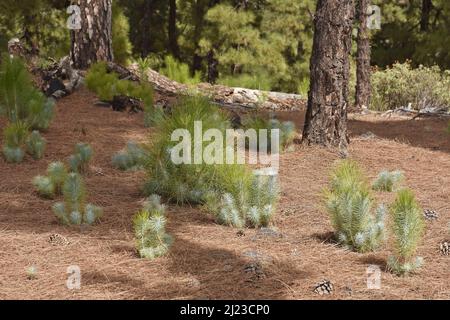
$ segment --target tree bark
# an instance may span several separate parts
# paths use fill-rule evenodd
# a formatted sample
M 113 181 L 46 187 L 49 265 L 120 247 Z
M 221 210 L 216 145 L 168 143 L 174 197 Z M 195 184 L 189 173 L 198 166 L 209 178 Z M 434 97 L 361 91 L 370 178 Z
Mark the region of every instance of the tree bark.
M 318 0 L 314 23 L 315 28 L 310 68 L 310 86 L 303 138 L 305 144 L 317 144 L 327 146 L 336 146 L 345 150 L 348 144 L 347 127 L 348 90 L 349 72 L 349 58 L 351 47 L 352 26 L 354 15 L 354 4 L 352 0 Z
M 213 84 L 215 84 L 217 79 L 219 75 L 218 68 L 218 61 L 215 57 L 213 52 L 211 49 L 207 55 L 207 69 L 208 67 L 207 74 L 207 79 L 208 83 Z
M 432 1 L 430 0 L 422 0 L 422 8 L 420 24 L 420 28 L 422 32 L 424 32 L 428 31 L 429 27 L 430 14 L 433 7 Z
M 368 16 L 367 12 L 370 4 L 370 0 L 359 0 L 357 8 L 358 29 L 357 44 L 357 79 L 355 97 L 355 104 L 357 109 L 360 109 L 364 107 L 369 107 L 371 95 L 371 64 L 370 66 L 371 57 L 370 34 L 367 26 Z
M 113 61 L 112 38 L 112 0 L 77 0 L 73 3 L 80 7 L 81 13 L 81 30 L 71 30 L 71 59 L 76 69 L 87 69 L 92 64 L 98 61 Z
M 179 57 L 178 35 L 177 26 L 176 24 L 177 20 L 177 9 L 176 0 L 169 0 L 169 12 L 168 31 L 168 35 L 169 49 L 172 55 L 173 56 L 178 59 Z

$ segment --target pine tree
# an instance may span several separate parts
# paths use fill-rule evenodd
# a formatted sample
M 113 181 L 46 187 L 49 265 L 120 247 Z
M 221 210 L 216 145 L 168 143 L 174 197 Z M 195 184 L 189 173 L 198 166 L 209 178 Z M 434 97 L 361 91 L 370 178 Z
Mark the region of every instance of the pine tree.
M 77 225 L 86 224 L 90 225 L 96 222 L 103 214 L 102 208 L 89 204 L 85 205 L 85 201 L 86 193 L 84 183 L 82 177 L 77 173 L 70 173 L 65 180 L 63 186 L 63 190 L 64 202 L 58 202 L 53 205 L 53 211 L 57 217 L 63 224 L 72 225 Z
M 392 227 L 392 233 L 394 237 L 395 255 L 389 258 L 388 263 L 389 269 L 398 274 L 408 274 L 423 265 L 423 258 L 419 257 L 414 258 L 418 246 L 424 232 L 425 225 L 422 210 L 417 202 L 413 193 L 407 189 L 399 191 L 395 200 L 390 209 L 393 222 Z
M 165 255 L 169 249 L 172 242 L 172 237 L 166 233 L 165 228 L 167 222 L 165 215 L 165 208 L 160 202 L 160 197 L 156 195 L 152 195 L 147 200 L 142 210 L 136 214 L 133 221 L 135 233 L 137 249 L 141 258 L 152 259 Z

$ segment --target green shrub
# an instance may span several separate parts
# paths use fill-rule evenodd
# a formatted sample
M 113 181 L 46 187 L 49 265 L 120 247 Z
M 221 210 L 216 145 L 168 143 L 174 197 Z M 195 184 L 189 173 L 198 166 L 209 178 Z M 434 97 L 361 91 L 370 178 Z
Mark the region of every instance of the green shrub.
M 87 171 L 89 167 L 89 163 L 93 155 L 93 151 L 90 145 L 89 145 L 85 143 L 78 143 L 75 147 L 75 153 L 69 157 L 69 164 L 72 172 L 74 172 L 83 173 Z
M 165 229 L 166 223 L 165 210 L 164 206 L 160 204 L 160 197 L 152 194 L 146 202 L 143 209 L 135 215 L 133 222 L 136 240 L 137 249 L 141 258 L 152 259 L 165 255 L 167 253 L 172 242 L 172 237 L 166 233 Z
M 265 72 L 259 72 L 254 74 L 244 74 L 221 77 L 218 82 L 223 85 L 230 87 L 234 87 L 251 89 L 267 91 L 271 91 L 273 84 L 270 76 Z
M 225 135 L 226 128 L 230 128 L 230 124 L 228 119 L 224 113 L 220 112 L 218 108 L 212 104 L 205 98 L 195 96 L 193 97 L 183 97 L 172 109 L 171 115 L 164 115 L 163 119 L 156 128 L 156 134 L 150 143 L 149 148 L 148 158 L 146 162 L 146 167 L 150 180 L 146 185 L 144 189 L 146 194 L 159 194 L 180 203 L 188 202 L 195 203 L 200 203 L 204 202 L 204 196 L 209 190 L 210 185 L 215 183 L 215 181 L 210 181 L 212 177 L 216 177 L 215 173 L 221 165 L 191 164 L 184 164 L 176 165 L 171 161 L 170 152 L 178 143 L 171 140 L 172 132 L 177 129 L 185 129 L 189 131 L 192 137 L 194 137 L 194 121 L 202 121 L 203 130 L 214 128 L 220 130 Z M 208 145 L 205 141 L 203 145 Z M 191 152 L 193 155 L 193 146 Z M 220 185 L 219 181 L 216 185 Z
M 325 191 L 326 198 L 325 202 L 326 208 L 331 218 L 332 224 L 336 232 L 337 241 L 352 250 L 363 252 L 371 251 L 377 248 L 384 239 L 384 229 L 385 208 L 380 204 L 373 215 L 373 200 L 368 186 L 359 167 L 355 162 L 346 160 L 342 162 L 335 168 L 331 178 L 331 184 L 329 189 Z
M 395 191 L 398 185 L 404 178 L 403 174 L 402 172 L 397 170 L 395 171 L 390 172 L 386 170 L 382 170 L 379 174 L 372 186 L 373 190 L 390 192 Z
M 450 108 L 450 71 L 443 72 L 436 66 L 430 68 L 421 66 L 414 70 L 408 62 L 402 64 L 398 63 L 394 64 L 391 68 L 384 70 L 377 71 L 372 74 L 372 85 L 373 91 L 371 107 L 376 110 L 383 110 L 394 109 L 400 107 L 406 107 L 410 102 L 414 109 L 422 109 L 426 107 L 433 108 Z
M 293 142 L 295 138 L 296 131 L 295 124 L 290 121 L 281 122 L 277 119 L 273 119 L 267 120 L 259 116 L 254 116 L 243 120 L 243 125 L 244 129 L 252 129 L 256 130 L 258 139 L 258 149 L 260 148 L 259 143 L 260 137 L 259 130 L 267 130 L 267 150 L 271 151 L 272 148 L 271 143 L 271 130 L 275 129 L 279 129 L 279 133 L 280 151 L 284 150 L 290 146 Z
M 206 206 L 216 217 L 218 223 L 239 228 L 246 226 L 251 227 L 267 227 L 272 219 L 275 211 L 279 196 L 279 192 L 277 178 L 276 174 L 265 175 L 259 170 L 253 175 L 249 176 L 247 172 L 242 172 L 240 183 L 225 188 L 228 192 L 220 194 L 220 192 L 210 193 L 207 198 Z M 240 180 L 236 177 L 227 180 L 230 182 L 235 182 Z
M 144 110 L 151 112 L 153 109 L 153 88 L 149 83 L 143 82 L 139 84 L 133 82 L 129 80 L 120 80 L 117 74 L 113 72 L 108 72 L 107 64 L 104 62 L 99 62 L 92 65 L 87 73 L 85 82 L 88 88 L 97 94 L 100 100 L 111 102 L 115 96 L 125 96 L 141 100 L 144 105 Z
M 92 224 L 98 220 L 103 214 L 103 210 L 99 207 L 89 204 L 85 205 L 85 190 L 84 183 L 81 176 L 77 173 L 70 173 L 65 180 L 63 187 L 64 202 L 58 202 L 53 205 L 53 210 L 58 219 L 64 224 L 71 225 Z
M 159 70 L 160 73 L 164 75 L 170 79 L 175 81 L 181 83 L 189 85 L 193 85 L 197 84 L 201 82 L 201 76 L 200 72 L 196 72 L 192 78 L 191 76 L 189 68 L 187 64 L 177 61 L 173 56 L 167 55 L 164 59 L 164 67 Z
M 31 80 L 31 76 L 22 60 L 16 57 L 11 58 L 8 54 L 2 57 L 2 64 L 0 67 L 0 115 L 6 115 L 11 122 L 23 121 L 32 129 L 47 129 L 50 121 L 53 116 L 53 100 L 48 99 L 38 90 L 34 87 Z
M 27 153 L 31 155 L 34 159 L 41 159 L 43 156 L 46 145 L 46 141 L 42 137 L 38 131 L 34 131 L 27 137 L 26 142 L 26 147 Z
M 36 188 L 39 194 L 44 197 L 51 198 L 62 193 L 62 188 L 66 179 L 68 174 L 65 165 L 61 162 L 54 162 L 50 163 L 47 169 L 47 176 L 36 176 L 33 180 L 33 184 Z
M 17 121 L 9 124 L 3 131 L 4 137 L 3 154 L 7 162 L 14 163 L 19 163 L 23 160 L 25 153 L 23 150 L 23 145 L 24 145 L 28 135 L 29 134 L 28 127 L 25 123 L 21 121 Z
M 132 45 L 129 39 L 130 25 L 127 17 L 124 13 L 123 8 L 118 5 L 117 6 L 117 2 L 113 2 L 112 19 L 112 42 L 114 57 L 115 62 L 126 66 L 129 64 L 132 53 Z
M 390 208 L 390 212 L 393 220 L 392 227 L 392 233 L 394 237 L 395 251 L 395 255 L 388 259 L 388 266 L 390 270 L 398 274 L 407 274 L 422 266 L 424 260 L 420 257 L 412 258 L 415 254 L 424 232 L 424 227 L 423 212 L 416 200 L 414 194 L 408 189 L 398 191 L 396 199 Z
M 140 170 L 144 168 L 145 162 L 147 157 L 147 153 L 145 149 L 141 146 L 133 142 L 128 142 L 125 151 L 122 151 L 117 154 L 113 156 L 112 161 L 113 166 L 121 170 L 127 171 L 128 170 Z

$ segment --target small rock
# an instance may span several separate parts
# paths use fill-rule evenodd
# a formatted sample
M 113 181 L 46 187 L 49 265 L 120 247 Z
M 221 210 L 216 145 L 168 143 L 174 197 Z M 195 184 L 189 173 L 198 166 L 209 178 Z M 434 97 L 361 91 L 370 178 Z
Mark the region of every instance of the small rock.
M 377 136 L 373 133 L 369 131 L 365 133 L 361 135 L 360 134 L 360 139 L 363 140 L 369 140 L 377 138 L 375 137 Z
M 223 271 L 228 272 L 232 271 L 233 269 L 232 265 L 226 264 L 225 266 L 224 264 Z
M 255 240 L 269 238 L 283 238 L 283 234 L 275 229 L 263 227 L 258 230 L 257 231 L 254 237 L 252 237 L 252 240 Z

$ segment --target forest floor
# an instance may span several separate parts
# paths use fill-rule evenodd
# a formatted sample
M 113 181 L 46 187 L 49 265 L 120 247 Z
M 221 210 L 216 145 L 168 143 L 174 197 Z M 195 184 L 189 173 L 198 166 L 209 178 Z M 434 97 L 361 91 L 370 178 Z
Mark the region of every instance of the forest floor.
M 426 233 L 417 253 L 425 259 L 425 266 L 413 276 L 399 277 L 385 271 L 386 258 L 391 254 L 387 245 L 375 253 L 359 254 L 348 251 L 329 241 L 332 230 L 327 214 L 321 207 L 321 191 L 327 185 L 330 168 L 340 159 L 336 153 L 329 149 L 296 145 L 295 150 L 281 155 L 280 172 L 282 196 L 274 222 L 277 232 L 263 232 L 250 229 L 240 236 L 235 229 L 217 225 L 212 217 L 196 207 L 168 206 L 168 231 L 175 239 L 168 256 L 151 261 L 138 258 L 134 248 L 132 217 L 141 206 L 144 199 L 139 190 L 145 179 L 144 172 L 121 172 L 111 166 L 111 156 L 123 148 L 128 140 L 144 141 L 151 138 L 151 130 L 144 129 L 142 114 L 120 113 L 95 105 L 96 97 L 84 88 L 58 102 L 56 115 L 50 129 L 44 135 L 48 142 L 46 157 L 38 162 L 28 158 L 20 165 L 11 165 L 0 159 L 0 299 L 317 299 L 450 299 L 449 257 L 439 254 L 439 243 L 448 237 L 447 226 L 450 220 L 450 137 L 445 133 L 446 121 L 438 119 L 407 120 L 403 119 L 387 119 L 375 116 L 352 116 L 349 125 L 352 141 L 349 151 L 351 158 L 359 162 L 370 178 L 374 178 L 383 168 L 404 170 L 407 185 L 413 189 L 423 207 L 436 210 L 441 215 L 437 221 L 427 222 Z M 105 214 L 100 223 L 87 228 L 61 226 L 50 209 L 55 200 L 42 200 L 34 191 L 31 181 L 34 176 L 44 173 L 51 161 L 68 159 L 76 142 L 89 142 L 96 153 L 86 180 L 89 201 L 103 207 Z M 77 291 L 66 288 L 67 268 L 72 265 L 80 266 L 82 287 Z M 368 289 L 366 269 L 370 265 L 379 265 L 382 269 L 380 290 Z M 314 285 L 324 279 L 330 280 L 336 288 L 333 295 L 321 297 L 313 292 Z M 53 246 L 47 240 L 54 232 L 69 238 L 68 246 Z M 261 273 L 245 272 L 246 266 L 257 259 L 261 267 Z M 282 117 L 294 120 L 301 127 L 303 114 L 286 112 Z M 26 269 L 31 266 L 37 267 L 37 279 L 27 280 Z M 389 203 L 395 194 L 376 193 L 377 200 Z M 0 119 L 0 128 L 6 124 Z M 375 136 L 366 135 L 370 130 Z

